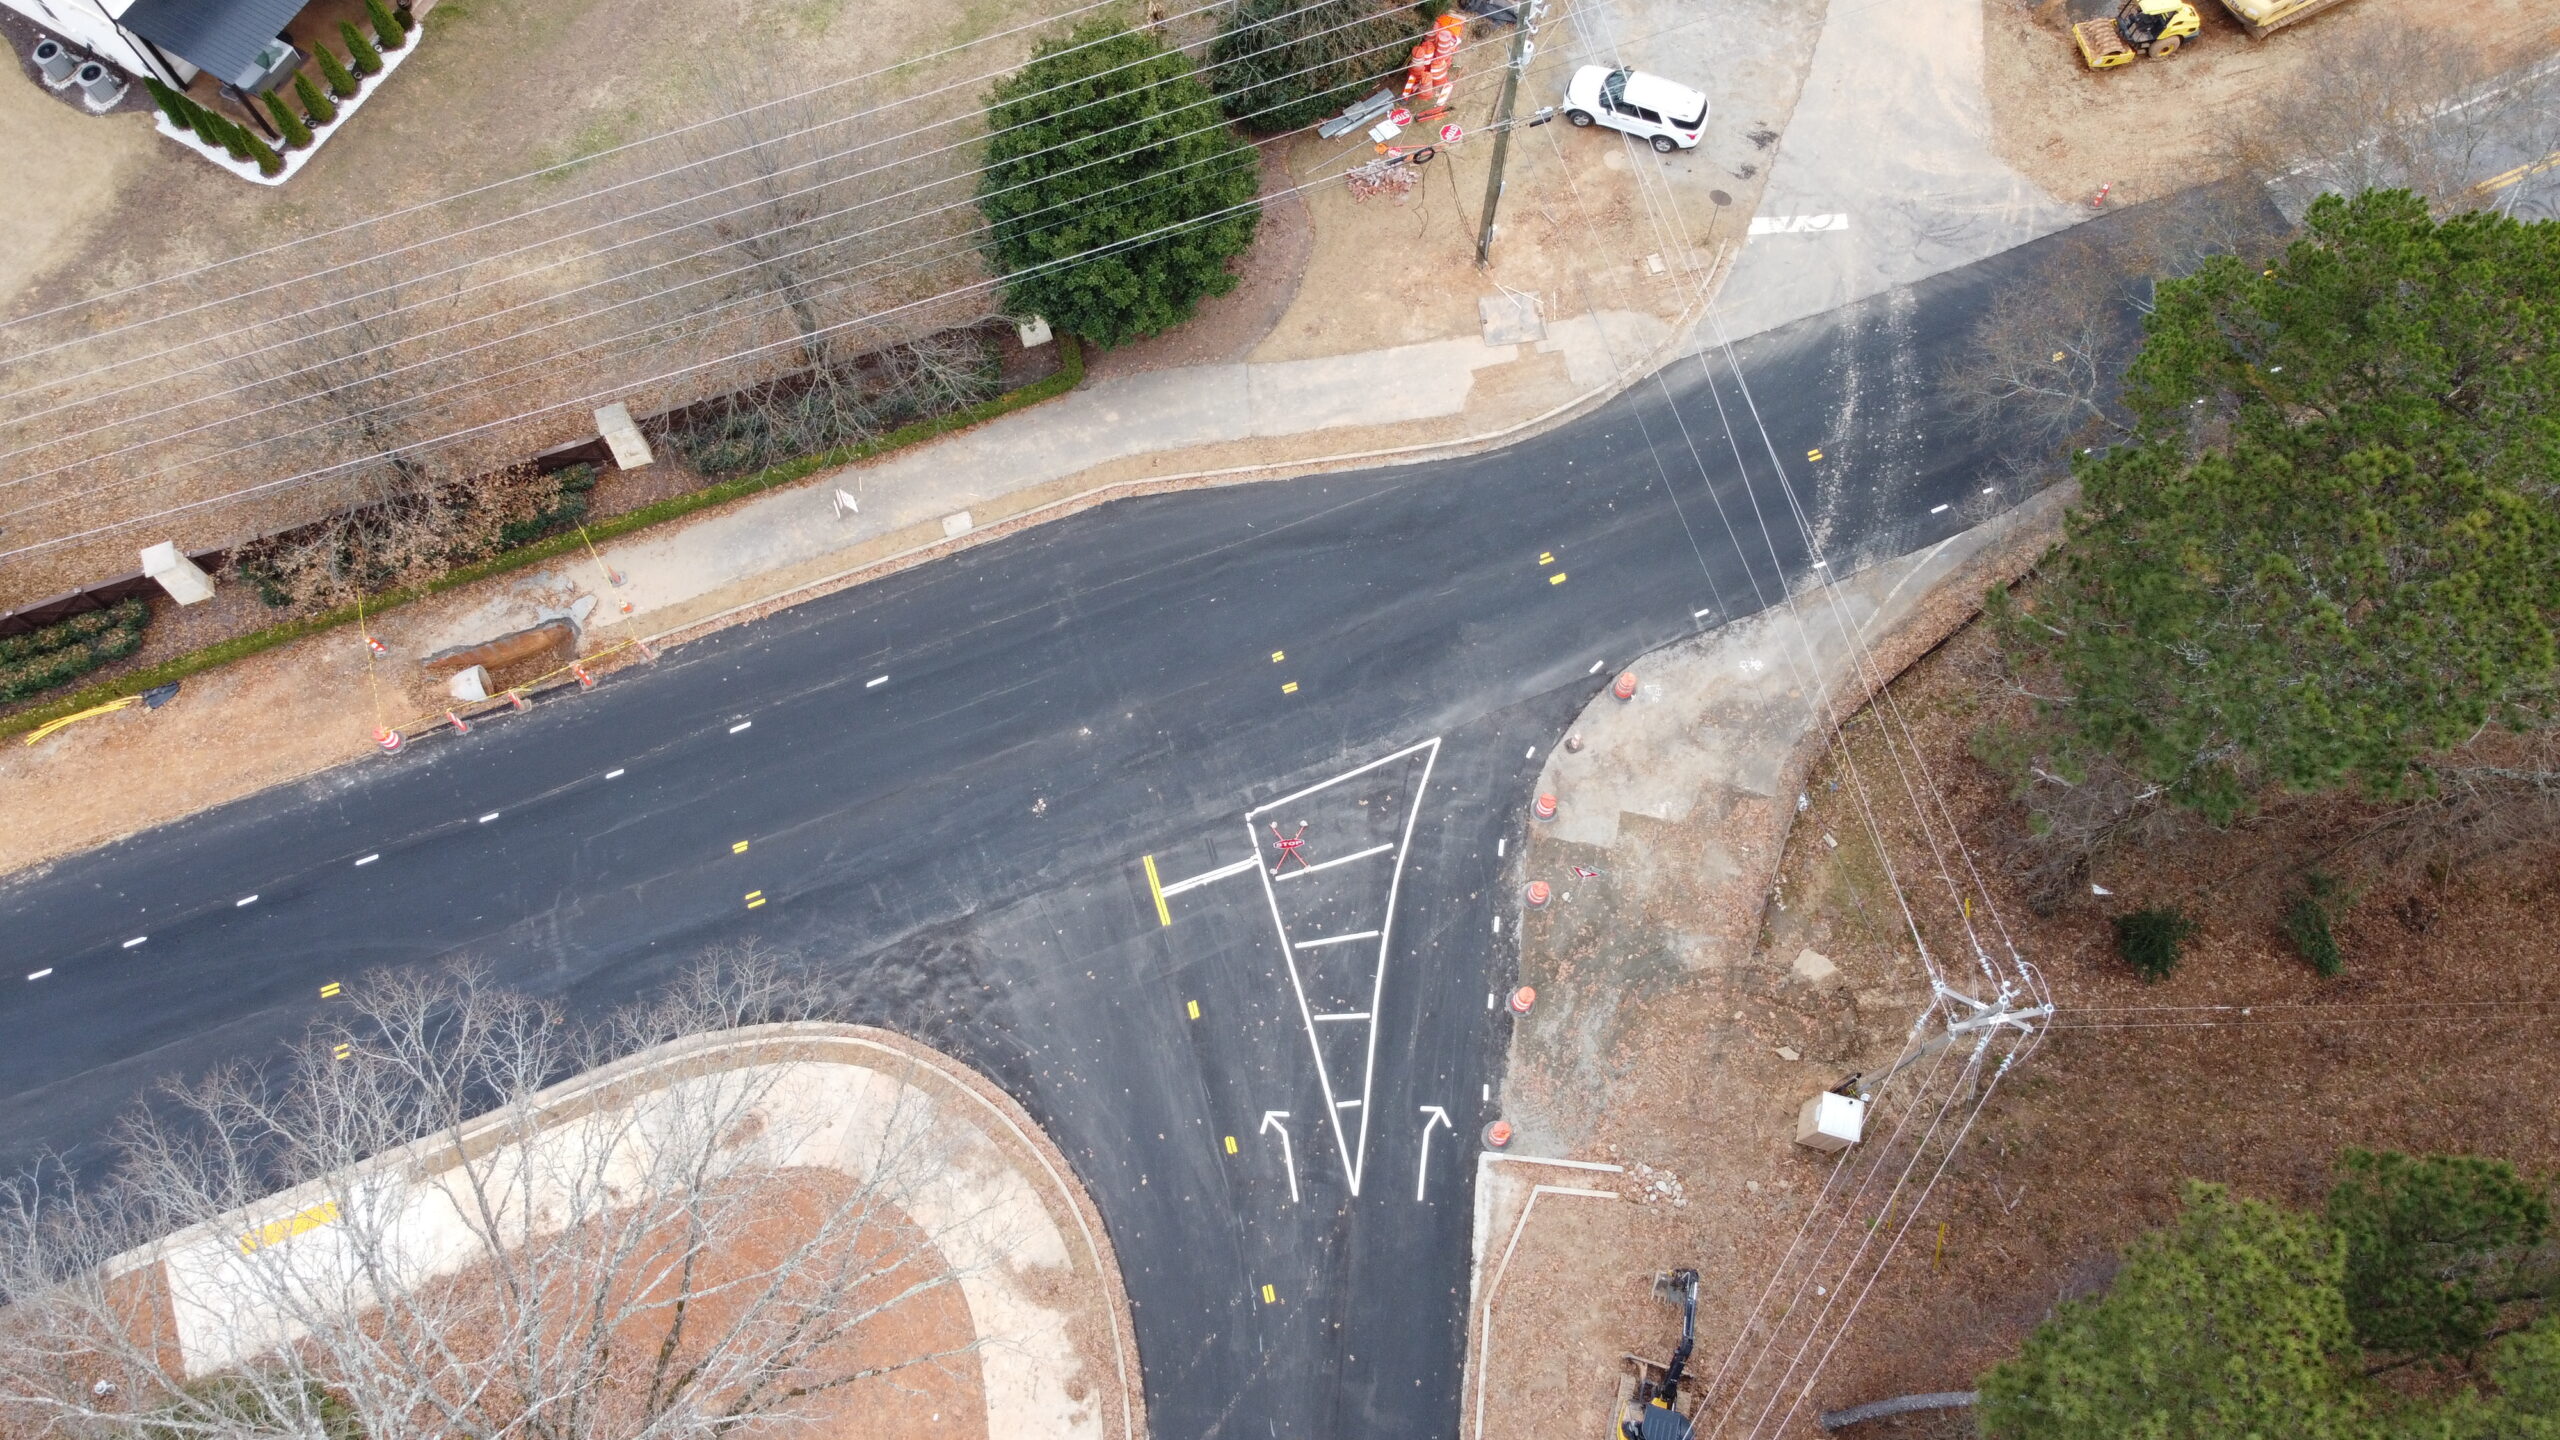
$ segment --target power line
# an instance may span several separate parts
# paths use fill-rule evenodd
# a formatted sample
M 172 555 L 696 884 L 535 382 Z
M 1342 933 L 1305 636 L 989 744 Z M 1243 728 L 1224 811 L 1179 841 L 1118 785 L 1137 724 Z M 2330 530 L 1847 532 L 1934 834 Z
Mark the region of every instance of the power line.
M 973 48 L 1114 5 L 1119 0 L 1090 0 L 1086 4 L 917 57 L 906 59 L 787 95 L 608 147 L 602 150 L 352 222 L 166 275 L 123 286 L 22 316 L 0 321 L 0 331 L 144 290 L 189 279 L 241 263 L 571 169 L 777 105 L 793 103 L 827 91 L 921 65 Z M 691 163 L 514 214 L 510 218 L 519 218 L 563 205 L 574 204 L 617 189 L 670 175 L 699 162 Z M 476 226 L 367 258 L 378 258 L 454 238 L 485 226 Z M 1213 0 L 1193 10 L 1182 12 L 1182 18 L 1216 8 L 1228 0 Z M 1002 71 L 976 77 L 982 80 Z M 875 113 L 886 105 L 862 113 Z M 894 103 L 910 103 L 913 97 Z
M 589 281 L 565 291 L 521 302 L 487 314 L 473 316 L 436 327 L 418 335 L 406 336 L 356 351 L 349 355 L 332 355 L 280 374 L 261 376 L 221 390 L 204 393 L 139 415 L 119 418 L 67 435 L 56 437 L 0 454 L 0 459 L 12 458 L 107 430 L 139 424 L 147 420 L 174 413 L 230 395 L 235 395 L 266 386 L 280 384 L 298 375 L 342 365 L 365 356 L 402 346 L 411 345 L 433 336 L 488 323 L 509 314 L 553 304 L 587 290 L 603 288 L 642 275 L 736 247 L 737 242 L 730 241 L 630 270 Z M 752 272 L 788 259 L 844 245 L 940 214 L 975 206 L 988 197 L 981 196 L 963 200 L 953 201 L 926 211 L 899 217 L 884 224 L 867 227 L 848 234 L 830 237 L 782 255 L 756 258 L 715 276 L 697 277 L 588 311 L 581 315 L 553 321 L 510 332 L 459 350 L 395 366 L 392 371 L 367 377 L 349 384 L 373 384 L 391 374 L 425 365 L 438 363 L 525 336 L 664 296 L 697 285 Z M 332 386 L 277 402 L 271 405 L 239 412 L 199 425 L 89 455 L 0 481 L 0 489 L 47 477 L 81 465 L 94 463 L 169 440 L 239 422 L 274 409 L 322 397 L 344 386 Z M 757 232 L 758 236 L 772 235 L 809 226 L 921 190 L 982 174 L 992 167 L 980 166 L 968 171 L 888 196 L 876 197 L 818 215 L 797 218 L 768 230 Z M 378 314 L 363 315 L 307 335 L 293 337 L 250 351 L 248 355 L 262 354 L 291 345 L 306 344 L 312 339 L 356 326 L 378 323 L 384 316 L 401 313 L 428 303 L 441 303 L 456 297 L 438 297 L 436 301 L 425 301 L 402 305 Z M 1094 166 L 1115 163 L 1125 159 L 1126 155 L 1105 155 L 1005 187 L 991 195 L 1007 194 Z M 1182 132 L 1171 139 L 1177 139 L 1224 130 L 1230 122 L 1221 118 Z M 762 200 L 740 209 L 753 209 L 795 198 L 840 182 L 830 181 L 824 184 L 783 196 Z M 69 403 L 56 409 L 94 403 L 143 387 L 137 384 Z M 1152 175 L 1121 183 L 1094 194 L 1098 195 L 1154 182 L 1170 171 L 1159 171 Z M 175 373 L 179 375 L 192 374 L 247 357 L 235 356 L 203 364 Z M 1026 159 L 1095 138 L 1087 136 L 1048 147 L 1021 158 Z M 1281 102 L 1236 119 L 1250 119 L 1293 102 Z M 658 234 L 670 234 L 708 222 L 697 220 Z M 1178 169 L 1228 157 L 1211 156 L 1173 168 Z M 1292 73 L 1293 77 L 1337 62 L 1329 61 Z M 1094 133 L 1098 137 L 1128 127 L 1124 125 Z M 1027 213 L 1035 215 L 1062 207 L 1054 205 Z M 1087 196 L 1075 204 L 1088 206 L 1095 196 Z M 1360 53 L 1366 54 L 1388 47 L 1374 46 Z M 952 242 L 947 238 L 918 249 Z M 517 279 L 532 272 L 521 272 L 507 279 Z M 334 302 L 335 306 L 351 305 L 352 301 Z M 625 241 L 610 249 L 637 242 Z M 313 307 L 314 311 L 333 307 Z M 1142 119 L 1128 124 L 1145 123 Z M 162 381 L 176 376 L 163 376 Z
M 198 456 L 182 462 L 172 462 L 157 469 L 108 481 L 102 484 L 81 489 L 63 492 L 0 514 L 0 518 L 33 513 L 59 505 L 90 498 L 135 484 L 145 483 L 191 465 L 200 465 L 242 454 L 303 435 L 350 418 L 379 413 L 413 401 L 457 390 L 466 389 L 523 368 L 544 364 L 612 344 L 617 340 L 720 311 L 735 305 L 772 297 L 766 296 L 748 296 L 715 304 L 690 316 L 667 320 L 652 320 L 634 330 L 589 341 L 540 357 L 392 401 L 354 413 L 353 417 L 344 415 L 328 418 L 290 430 L 233 446 L 209 456 Z M 386 370 L 243 412 L 170 434 L 132 443 L 123 447 L 65 462 L 45 470 L 0 481 L 0 488 L 57 474 L 80 465 L 90 464 L 157 444 L 213 429 L 275 410 L 324 398 L 341 390 L 362 386 L 375 386 L 387 379 L 405 372 L 430 366 L 446 364 L 470 354 L 558 327 L 636 304 L 721 277 L 699 277 L 644 295 L 633 297 L 593 309 L 579 316 L 566 317 L 521 329 L 468 346 L 396 365 Z M 1119 184 L 1069 202 L 1048 206 L 1010 219 L 1016 220 L 1060 209 L 1069 209 L 1076 212 L 1067 219 L 1033 229 L 1027 233 L 1036 234 L 1051 231 L 1091 211 L 1096 198 L 1114 191 L 1155 183 L 1171 171 L 1158 171 L 1149 175 Z M 835 247 L 895 226 L 899 221 L 891 224 L 815 243 L 783 256 L 767 258 L 736 267 L 724 275 L 734 275 L 748 272 L 776 261 Z M 973 237 L 946 237 L 920 245 L 900 254 L 873 258 L 812 278 L 823 279 L 856 271 L 912 254 L 929 251 L 941 246 L 975 244 Z M 305 367 L 303 371 L 287 372 L 293 374 L 341 365 L 349 360 L 409 342 L 402 340 L 356 352 L 355 356 L 333 356 Z M 948 255 L 937 256 L 927 255 L 926 259 L 875 278 L 888 279 L 900 274 L 920 271 L 936 261 L 954 258 Z M 491 317 L 475 317 L 427 333 L 434 334 L 482 322 Z M 1107 163 L 1111 156 L 1053 173 L 1050 178 L 1093 164 Z M 1225 128 L 1222 122 L 1201 127 L 1184 134 L 1196 134 Z M 1183 162 L 1185 166 L 1232 158 L 1228 156 L 1211 156 L 1199 161 Z M 1319 176 L 1317 180 L 1292 188 L 1303 191 L 1329 177 Z M 256 384 L 287 377 L 267 377 Z M 245 385 L 235 388 L 232 393 L 252 387 Z M 962 291 L 947 292 L 951 294 L 963 293 L 968 287 L 962 287 Z M 1024 181 L 1025 185 L 1039 183 L 1035 181 Z M 528 302 L 529 306 L 545 302 Z M 1267 137 L 1274 140 L 1285 137 Z M 1252 114 L 1266 113 L 1258 110 Z
M 321 305 L 312 306 L 280 316 L 263 317 L 228 330 L 191 338 L 145 354 L 112 361 L 64 376 L 59 376 L 0 395 L 0 399 L 14 399 L 22 396 L 38 394 L 102 374 L 125 368 L 131 365 L 145 363 L 261 328 L 285 323 L 324 311 L 334 305 L 350 303 L 393 292 L 405 285 L 414 285 L 427 281 L 461 273 L 479 266 L 525 254 L 649 216 L 696 203 L 711 196 L 771 180 L 777 176 L 809 168 L 860 153 L 970 118 L 975 112 L 964 111 L 892 134 L 786 166 L 779 170 L 756 175 L 722 186 L 684 196 L 636 211 L 623 213 L 581 228 L 566 231 L 489 255 L 476 257 L 423 275 L 412 276 L 350 296 L 344 296 Z M 780 198 L 787 199 L 880 173 L 902 164 L 911 163 L 937 155 L 991 141 L 1000 135 L 1036 124 L 1047 123 L 1060 115 L 1072 114 L 1081 109 L 1108 102 L 1119 97 L 1112 95 L 1099 95 L 1094 98 L 1068 107 L 1052 115 L 1022 122 L 1013 126 L 1001 127 L 982 136 L 951 142 L 916 154 L 903 156 L 886 164 L 856 171 L 848 175 L 836 177 L 809 188 Z M 157 324 L 205 309 L 276 289 L 309 283 L 320 276 L 330 274 L 394 254 L 404 253 L 405 248 L 343 265 L 331 267 L 270 285 L 219 301 L 209 302 L 153 317 L 147 322 L 132 322 L 136 324 L 149 323 Z M 695 163 L 695 165 L 712 163 L 776 144 L 856 119 L 873 111 L 864 111 L 850 116 L 840 117 L 764 140 Z M 570 263 L 574 260 L 589 258 L 639 241 L 621 241 L 600 251 L 589 251 L 577 256 L 569 256 L 527 269 L 511 272 L 508 275 L 467 287 L 462 293 L 522 279 Z M 1085 84 L 1106 75 L 1152 63 L 1163 57 L 1152 55 L 1101 71 L 1092 76 L 1080 77 L 1030 93 L 1017 99 L 1028 99 Z M 769 199 L 759 201 L 711 216 L 702 217 L 639 239 L 643 240 L 657 238 L 753 209 L 762 204 L 777 203 Z M 957 172 L 950 176 L 938 178 L 923 185 L 865 202 L 866 205 L 879 203 L 966 178 L 983 172 L 986 167 L 980 166 Z M 1074 144 L 1079 144 L 1115 131 L 1146 123 L 1156 117 L 1142 117 L 1136 120 L 1080 137 L 1016 159 L 1026 159 Z M 26 358 L 43 354 L 70 344 L 80 343 L 114 334 L 134 327 L 130 324 L 50 346 L 24 352 L 15 358 Z M 1214 61 L 1206 68 L 1213 69 L 1219 65 L 1254 57 L 1298 42 L 1292 40 L 1244 55 L 1231 57 L 1224 61 Z M 54 406 L 18 415 L 0 423 L 15 424 L 54 413 L 64 406 Z M 1316 8 L 1326 0 L 1309 0 L 1309 3 L 1274 19 L 1281 19 Z M 495 221 L 443 238 L 455 238 L 462 234 L 472 233 L 499 223 L 510 223 L 521 216 L 504 221 Z M 134 386 L 108 392 L 104 395 L 70 404 L 93 403 L 94 399 L 106 398 L 125 393 Z M 1329 34 L 1353 24 L 1367 23 L 1364 20 L 1356 20 L 1332 27 L 1317 34 Z M 192 369 L 174 372 L 179 375 L 195 373 L 206 366 L 199 366 Z M 1321 63 L 1292 74 L 1298 74 L 1324 67 Z M 1011 72 L 1006 70 L 977 78 L 984 79 Z M 677 173 L 676 169 L 660 173 L 661 175 Z M 568 202 L 555 202 L 551 208 Z M 1099 39 L 1087 45 L 1102 43 Z M 1386 48 L 1378 45 L 1371 50 Z M 678 169 L 696 168 L 691 165 Z M 1214 4 L 1202 8 L 1216 8 Z M 941 93 L 937 90 L 925 94 Z M 943 89 L 954 88 L 946 85 Z
M 1212 222 L 1261 204 L 1260 196 L 1198 216 L 1036 264 L 1010 274 L 985 278 L 942 293 L 822 327 L 806 334 L 761 344 L 623 384 L 430 438 L 389 447 L 343 461 L 0 552 L 0 561 L 43 551 L 256 494 L 265 493 L 494 430 L 544 414 L 569 409 L 767 351 L 881 319 L 974 290 L 1065 267 Z M 1337 177 L 1325 176 L 1277 193 L 1291 195 Z

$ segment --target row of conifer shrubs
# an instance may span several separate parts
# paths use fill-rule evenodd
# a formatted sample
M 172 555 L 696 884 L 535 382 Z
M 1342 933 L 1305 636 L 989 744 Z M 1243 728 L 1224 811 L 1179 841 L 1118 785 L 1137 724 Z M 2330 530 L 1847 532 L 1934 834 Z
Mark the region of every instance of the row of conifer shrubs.
M 383 52 L 402 49 L 417 21 L 407 10 L 394 11 L 385 0 L 365 0 L 373 34 L 370 39 L 351 21 L 341 21 L 340 35 L 349 56 L 344 61 L 324 43 L 314 43 L 314 60 L 326 84 L 314 82 L 308 68 L 295 71 L 291 100 L 278 89 L 261 97 L 288 152 L 313 144 L 315 130 L 336 121 L 339 102 L 354 98 L 365 80 L 384 71 Z M 156 78 L 146 78 L 147 88 L 171 124 L 230 154 L 237 161 L 256 164 L 262 174 L 273 177 L 284 169 L 278 149 L 259 133 L 203 105 Z

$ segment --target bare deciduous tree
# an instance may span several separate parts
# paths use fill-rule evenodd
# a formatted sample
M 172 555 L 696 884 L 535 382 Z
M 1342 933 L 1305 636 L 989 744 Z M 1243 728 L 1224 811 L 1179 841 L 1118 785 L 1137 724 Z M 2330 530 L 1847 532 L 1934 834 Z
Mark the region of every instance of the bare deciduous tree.
M 790 1066 L 690 1064 L 642 1082 L 630 1068 L 549 1090 L 563 1077 L 672 1038 L 790 1014 L 791 998 L 774 964 L 750 955 L 702 971 L 665 1001 L 588 1026 L 497 986 L 480 970 L 366 977 L 344 1023 L 318 1028 L 278 1074 L 237 1067 L 168 1094 L 125 1126 L 112 1179 L 84 1187 L 55 1172 L 8 1186 L 0 1221 L 0 1423 L 20 1434 L 147 1435 L 160 1440 L 653 1439 L 722 1436 L 752 1424 L 803 1419 L 847 1389 L 974 1350 L 975 1341 L 921 1351 L 880 1337 L 935 1332 L 909 1321 L 962 1279 L 912 1199 L 946 1172 L 926 1105 L 888 1103 L 880 1114 L 818 1116 L 784 1102 Z M 934 1226 L 973 1226 L 987 1217 L 941 1207 Z

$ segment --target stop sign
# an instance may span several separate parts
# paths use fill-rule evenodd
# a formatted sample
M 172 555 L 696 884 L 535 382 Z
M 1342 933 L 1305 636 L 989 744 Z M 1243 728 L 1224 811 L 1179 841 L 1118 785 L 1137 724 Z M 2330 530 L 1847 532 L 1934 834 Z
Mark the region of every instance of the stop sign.
M 1440 129 L 1439 135 L 1441 142 L 1445 144 L 1455 144 L 1461 141 L 1464 133 L 1461 127 L 1453 123 L 1443 125 Z

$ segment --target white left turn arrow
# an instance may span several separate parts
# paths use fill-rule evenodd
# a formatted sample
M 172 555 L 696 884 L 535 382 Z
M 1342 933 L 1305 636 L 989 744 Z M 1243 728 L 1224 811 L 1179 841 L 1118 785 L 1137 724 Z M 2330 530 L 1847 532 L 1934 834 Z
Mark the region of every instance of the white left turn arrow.
M 1421 1148 L 1417 1164 L 1417 1178 L 1416 1199 L 1419 1203 L 1424 1199 L 1427 1180 L 1427 1163 L 1430 1138 L 1436 1128 L 1446 1127 L 1454 1130 L 1454 1126 L 1444 1108 L 1435 1105 L 1419 1107 L 1420 1112 L 1432 1118 L 1426 1122 L 1421 1141 Z
M 1265 1111 L 1260 1133 L 1278 1132 L 1283 1149 L 1284 1163 L 1288 1176 L 1292 1202 L 1297 1204 L 1300 1198 L 1289 1136 L 1285 1125 L 1280 1123 L 1288 1117 L 1289 1112 L 1277 1111 Z

